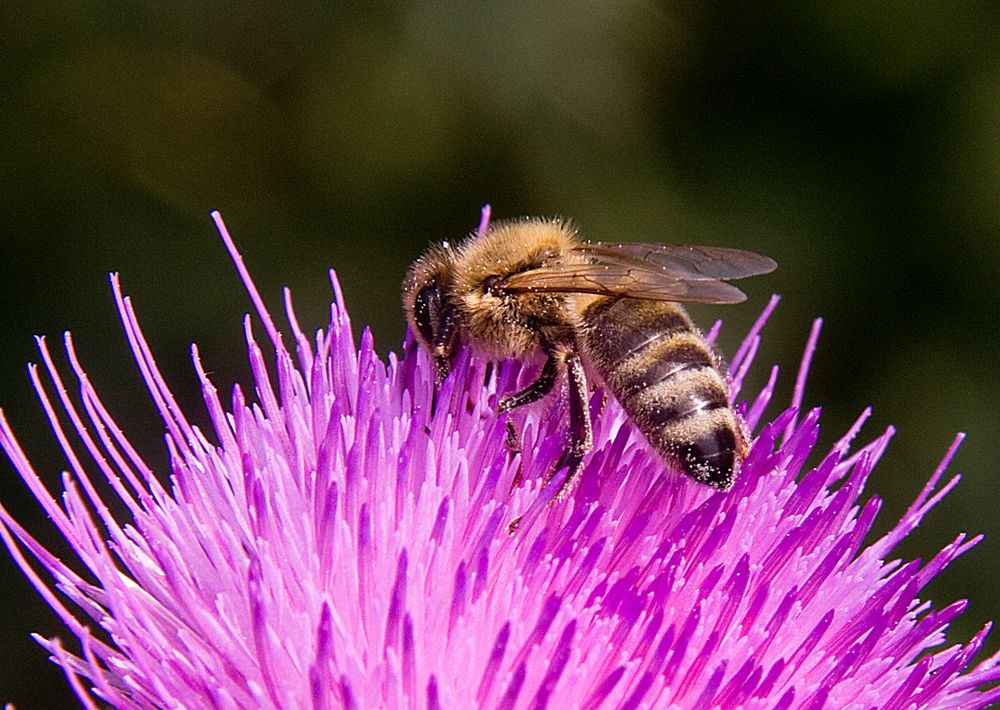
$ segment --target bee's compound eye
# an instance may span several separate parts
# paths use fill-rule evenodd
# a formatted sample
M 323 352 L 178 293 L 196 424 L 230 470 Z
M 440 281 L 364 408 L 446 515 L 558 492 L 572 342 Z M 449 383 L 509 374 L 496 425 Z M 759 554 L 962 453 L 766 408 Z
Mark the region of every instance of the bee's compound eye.
M 418 293 L 414 303 L 414 317 L 419 334 L 424 343 L 432 347 L 435 341 L 436 332 L 439 328 L 441 311 L 441 295 L 437 283 L 433 282 L 423 287 Z

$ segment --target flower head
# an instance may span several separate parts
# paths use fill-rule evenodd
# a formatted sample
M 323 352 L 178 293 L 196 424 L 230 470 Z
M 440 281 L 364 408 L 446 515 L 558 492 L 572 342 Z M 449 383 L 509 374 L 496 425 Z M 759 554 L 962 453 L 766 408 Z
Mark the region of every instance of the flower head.
M 430 413 L 435 367 L 409 340 L 402 357 L 378 358 L 367 330 L 356 347 L 335 277 L 331 324 L 311 341 L 299 327 L 285 292 L 293 349 L 286 349 L 220 223 L 276 353 L 274 378 L 247 319 L 246 331 L 255 389 L 251 399 L 237 386 L 225 404 L 193 351 L 213 432 L 192 427 L 155 366 L 130 302 L 113 279 L 115 297 L 136 360 L 164 422 L 173 471 L 166 487 L 127 441 L 93 388 L 65 337 L 76 397 L 71 397 L 43 339 L 40 348 L 62 415 L 34 367 L 31 376 L 70 463 L 59 498 L 46 490 L 1 416 L 0 442 L 31 491 L 80 558 L 72 565 L 53 557 L 1 507 L 0 534 L 14 558 L 80 643 L 71 653 L 58 639 L 39 639 L 65 671 L 82 703 L 95 708 L 95 697 L 117 707 L 330 708 L 478 707 L 981 708 L 1000 697 L 982 686 L 1000 678 L 997 656 L 970 668 L 988 628 L 963 645 L 942 648 L 945 628 L 966 606 L 960 601 L 938 610 L 917 597 L 924 585 L 978 540 L 959 536 L 929 562 L 889 560 L 894 547 L 959 479 L 938 486 L 958 440 L 911 507 L 890 533 L 864 546 L 881 501 L 863 497 L 864 486 L 892 431 L 861 447 L 853 444 L 867 411 L 815 468 L 805 468 L 818 434 L 819 411 L 798 415 L 804 377 L 818 331 L 810 339 L 793 406 L 761 425 L 778 371 L 758 395 L 738 405 L 756 439 L 732 492 L 714 491 L 668 470 L 614 402 L 593 394 L 594 446 L 573 496 L 549 506 L 557 482 L 542 484 L 562 448 L 565 425 L 559 407 L 533 411 L 521 419 L 523 454 L 509 455 L 496 399 L 532 375 L 511 362 L 487 376 L 486 365 L 461 352 Z M 732 361 L 734 399 L 753 360 L 773 300 Z M 129 509 L 130 521 L 117 521 L 96 488 L 100 477 Z M 506 525 L 519 515 L 520 527 L 510 536 Z

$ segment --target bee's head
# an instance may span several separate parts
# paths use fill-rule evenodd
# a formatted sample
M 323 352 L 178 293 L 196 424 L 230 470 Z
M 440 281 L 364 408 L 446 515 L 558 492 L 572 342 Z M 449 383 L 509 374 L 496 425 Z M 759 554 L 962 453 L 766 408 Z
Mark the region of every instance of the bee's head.
M 451 279 L 454 262 L 454 250 L 448 243 L 430 247 L 410 268 L 403 285 L 403 305 L 410 326 L 418 342 L 432 354 L 436 368 L 435 377 L 437 386 L 441 385 L 450 370 L 458 345 L 456 321 L 457 311 L 451 297 Z

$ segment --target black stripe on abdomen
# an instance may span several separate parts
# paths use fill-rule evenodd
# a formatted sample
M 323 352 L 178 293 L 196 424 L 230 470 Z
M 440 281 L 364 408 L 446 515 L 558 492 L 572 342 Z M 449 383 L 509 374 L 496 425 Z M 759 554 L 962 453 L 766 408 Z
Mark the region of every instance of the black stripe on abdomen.
M 611 377 L 613 390 L 622 403 L 638 395 L 643 391 L 656 386 L 683 378 L 703 369 L 714 367 L 714 359 L 709 351 L 688 334 L 670 336 L 656 341 L 638 351 L 619 364 L 619 368 Z

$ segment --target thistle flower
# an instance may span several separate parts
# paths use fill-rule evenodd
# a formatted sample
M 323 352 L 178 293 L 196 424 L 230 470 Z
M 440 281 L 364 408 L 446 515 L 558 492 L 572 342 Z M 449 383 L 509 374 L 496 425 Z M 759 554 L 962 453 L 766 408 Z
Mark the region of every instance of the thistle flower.
M 762 425 L 778 370 L 759 394 L 738 405 L 756 438 L 733 491 L 721 494 L 668 470 L 615 404 L 594 393 L 595 441 L 578 489 L 563 503 L 547 505 L 557 483 L 542 484 L 561 449 L 565 426 L 557 406 L 521 418 L 523 454 L 509 456 L 495 400 L 532 374 L 509 362 L 486 378 L 486 366 L 462 353 L 431 414 L 434 368 L 409 340 L 402 357 L 378 358 L 367 330 L 356 347 L 335 276 L 330 326 L 310 341 L 300 328 L 285 292 L 293 351 L 287 350 L 217 217 L 275 351 L 275 379 L 246 319 L 254 403 L 236 386 L 227 408 L 192 350 L 214 432 L 191 426 L 154 363 L 130 302 L 113 277 L 114 295 L 138 366 L 164 422 L 172 469 L 167 487 L 130 445 L 88 381 L 67 334 L 65 343 L 77 395 L 72 398 L 44 339 L 39 350 L 58 399 L 54 402 L 34 365 L 30 374 L 69 463 L 58 498 L 45 488 L 1 416 L 0 442 L 29 488 L 80 560 L 61 562 L 0 507 L 0 536 L 24 573 L 76 638 L 72 653 L 57 639 L 39 638 L 87 708 L 103 701 L 117 707 L 450 708 L 666 708 L 982 708 L 1000 696 L 982 687 L 1000 678 L 997 655 L 971 668 L 989 627 L 964 644 L 943 648 L 945 628 L 966 606 L 962 600 L 938 610 L 916 596 L 928 582 L 979 540 L 959 536 L 928 562 L 888 560 L 894 548 L 959 478 L 938 486 L 961 437 L 900 521 L 884 537 L 863 546 L 881 502 L 862 491 L 893 432 L 854 447 L 867 410 L 814 469 L 804 466 L 817 441 L 819 410 L 798 414 L 819 323 L 810 337 L 791 407 Z M 734 399 L 753 361 L 773 299 L 732 360 Z M 96 489 L 102 478 L 129 511 L 130 522 L 117 521 Z M 518 515 L 522 522 L 513 536 L 506 527 Z

